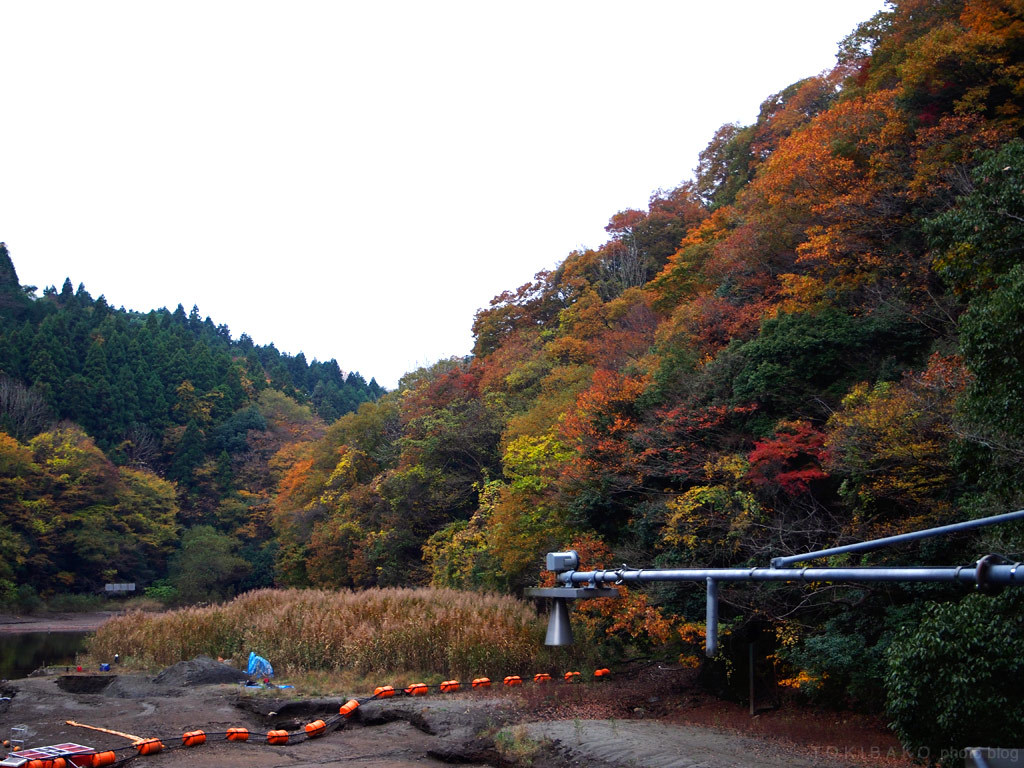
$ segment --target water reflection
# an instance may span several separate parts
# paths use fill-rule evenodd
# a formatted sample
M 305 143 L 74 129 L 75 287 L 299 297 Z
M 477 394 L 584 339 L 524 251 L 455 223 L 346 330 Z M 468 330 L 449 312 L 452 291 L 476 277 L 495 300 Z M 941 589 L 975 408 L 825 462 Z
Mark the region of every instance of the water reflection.
M 24 633 L 0 633 L 0 678 L 13 679 L 25 677 L 34 670 L 47 665 L 55 666 L 60 665 L 73 666 L 76 654 L 83 651 L 89 632 L 26 632 Z

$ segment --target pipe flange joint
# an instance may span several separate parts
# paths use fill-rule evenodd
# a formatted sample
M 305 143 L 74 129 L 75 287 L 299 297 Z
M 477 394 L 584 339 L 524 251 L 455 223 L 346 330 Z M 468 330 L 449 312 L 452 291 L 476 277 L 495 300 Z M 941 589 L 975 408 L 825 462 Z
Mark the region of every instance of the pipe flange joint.
M 976 588 L 980 593 L 991 596 L 999 595 L 1005 588 L 1005 584 L 999 584 L 992 581 L 989 576 L 990 570 L 993 565 L 1003 564 L 1009 562 L 1002 556 L 995 554 L 988 554 L 979 559 L 975 571 Z

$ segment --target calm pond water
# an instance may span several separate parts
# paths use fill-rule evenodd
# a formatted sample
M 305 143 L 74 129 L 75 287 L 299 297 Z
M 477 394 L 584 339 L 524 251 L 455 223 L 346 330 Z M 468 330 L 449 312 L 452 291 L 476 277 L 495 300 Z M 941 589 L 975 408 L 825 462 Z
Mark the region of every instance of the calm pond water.
M 0 679 L 12 679 L 25 677 L 34 670 L 47 665 L 63 665 L 74 666 L 75 654 L 84 650 L 86 639 L 92 632 L 26 632 L 24 633 L 0 633 Z

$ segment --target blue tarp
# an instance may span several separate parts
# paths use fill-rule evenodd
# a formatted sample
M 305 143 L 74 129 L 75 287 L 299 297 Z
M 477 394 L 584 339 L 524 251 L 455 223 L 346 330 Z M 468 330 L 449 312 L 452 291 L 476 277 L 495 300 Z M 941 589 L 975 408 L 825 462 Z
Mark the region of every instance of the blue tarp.
M 255 676 L 267 678 L 273 677 L 274 673 L 273 668 L 269 661 L 253 652 L 250 652 L 247 673 L 251 676 Z

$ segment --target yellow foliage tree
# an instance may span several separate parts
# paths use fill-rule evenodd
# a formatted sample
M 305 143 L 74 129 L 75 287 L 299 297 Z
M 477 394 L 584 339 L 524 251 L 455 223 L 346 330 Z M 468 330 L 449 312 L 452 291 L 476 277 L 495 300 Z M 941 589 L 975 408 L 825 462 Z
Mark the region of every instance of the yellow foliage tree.
M 831 473 L 845 477 L 843 492 L 856 510 L 860 521 L 874 527 L 871 536 L 890 529 L 898 530 L 932 522 L 948 514 L 955 486 L 951 461 L 951 444 L 955 437 L 953 421 L 956 400 L 966 387 L 969 375 L 958 356 L 944 357 L 937 354 L 932 356 L 925 371 L 908 374 L 900 382 L 882 382 L 872 387 L 865 383 L 855 386 L 843 400 L 842 406 L 827 422 L 827 463 Z

